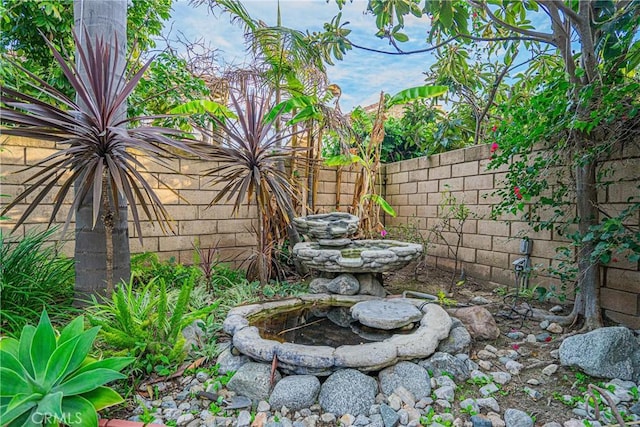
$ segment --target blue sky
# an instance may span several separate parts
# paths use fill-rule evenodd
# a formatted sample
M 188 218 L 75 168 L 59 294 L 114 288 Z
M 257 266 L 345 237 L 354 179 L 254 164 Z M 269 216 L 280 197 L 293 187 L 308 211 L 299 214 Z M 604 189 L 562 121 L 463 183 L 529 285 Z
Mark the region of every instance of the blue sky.
M 328 66 L 328 75 L 330 82 L 340 86 L 343 93 L 340 104 L 343 111 L 350 111 L 354 106 L 371 104 L 377 102 L 380 91 L 392 94 L 403 89 L 424 84 L 424 72 L 434 62 L 430 53 L 405 56 L 389 56 L 353 49 L 347 53 L 343 61 L 337 61 L 335 67 Z M 249 57 L 246 53 L 242 28 L 230 23 L 228 15 L 216 16 L 211 15 L 206 7 L 195 9 L 185 1 L 177 1 L 174 5 L 171 21 L 165 28 L 172 28 L 173 32 L 181 31 L 190 40 L 202 39 L 219 50 L 219 59 L 222 65 L 241 65 L 249 61 Z M 281 0 L 281 9 L 283 25 L 300 30 L 318 31 L 322 30 L 322 25 L 338 13 L 338 8 L 333 0 L 328 3 L 324 0 Z M 388 43 L 373 36 L 376 30 L 374 17 L 363 14 L 367 4 L 365 0 L 357 0 L 345 4 L 342 22 L 349 21 L 352 32 L 350 36 L 353 42 L 369 47 L 386 50 L 392 50 Z M 406 20 L 406 32 L 411 40 L 401 45 L 406 50 L 423 48 L 428 27 L 427 18 L 418 19 L 411 17 Z M 276 0 L 252 0 L 242 2 L 253 18 L 262 20 L 269 25 L 276 25 Z

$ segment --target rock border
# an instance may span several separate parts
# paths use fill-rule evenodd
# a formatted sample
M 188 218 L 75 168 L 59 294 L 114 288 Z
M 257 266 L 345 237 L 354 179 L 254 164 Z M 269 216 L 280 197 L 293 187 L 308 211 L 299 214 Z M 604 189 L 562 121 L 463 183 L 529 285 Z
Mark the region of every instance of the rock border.
M 313 346 L 279 342 L 262 338 L 256 326 L 250 326 L 250 320 L 257 316 L 268 315 L 274 311 L 320 302 L 328 304 L 345 306 L 368 300 L 383 300 L 382 298 L 360 295 L 349 296 L 322 294 L 312 294 L 284 300 L 236 307 L 230 310 L 223 324 L 223 330 L 232 336 L 233 346 L 243 354 L 257 361 L 271 363 L 275 357 L 278 361 L 278 368 L 288 374 L 307 374 L 325 376 L 339 369 L 352 368 L 365 372 L 378 370 L 404 360 L 429 357 L 435 352 L 440 341 L 448 337 L 452 324 L 452 320 L 443 308 L 436 304 L 427 304 L 422 300 L 407 298 L 402 299 L 416 306 L 424 313 L 419 326 L 413 333 L 405 335 L 398 334 L 379 342 L 341 346 L 336 348 L 327 346 Z

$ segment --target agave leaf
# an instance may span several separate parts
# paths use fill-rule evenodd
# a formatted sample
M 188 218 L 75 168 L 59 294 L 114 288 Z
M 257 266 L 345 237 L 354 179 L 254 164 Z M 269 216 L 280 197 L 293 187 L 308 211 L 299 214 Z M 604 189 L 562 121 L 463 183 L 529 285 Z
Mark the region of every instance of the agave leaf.
M 80 366 L 89 353 L 93 345 L 93 343 L 101 327 L 93 327 L 82 334 L 78 339 L 76 346 L 74 347 L 73 354 L 67 366 L 62 375 L 62 377 L 67 376 Z
M 73 338 L 74 338 L 83 333 L 84 329 L 84 316 L 78 316 L 65 326 L 61 332 L 57 342 L 58 346 Z
M 35 378 L 35 373 L 33 365 L 31 358 L 31 348 L 36 329 L 33 325 L 26 325 L 23 329 L 20 336 L 19 347 L 19 359 L 21 363 L 29 373 L 31 377 Z
M 6 406 L 0 408 L 0 419 L 3 425 L 11 425 L 11 423 L 17 420 L 20 422 L 14 425 L 22 426 L 25 425 L 22 419 L 25 413 L 29 413 L 31 409 L 36 407 L 42 395 L 37 393 L 30 394 L 16 394 Z
M 124 400 L 117 392 L 112 389 L 108 387 L 101 386 L 93 390 L 83 394 L 79 396 L 82 397 L 89 401 L 94 407 L 97 412 L 103 409 L 123 402 Z
M 69 419 L 65 420 L 69 426 L 90 427 L 98 427 L 98 418 L 96 410 L 90 401 L 80 396 L 65 396 L 62 402 L 62 409 L 64 413 L 73 414 Z
M 115 380 L 126 378 L 126 376 L 110 369 L 99 368 L 77 375 L 61 384 L 55 386 L 52 390 L 52 392 L 62 391 L 65 396 L 72 396 L 88 392 L 102 385 Z
M 28 381 L 22 377 L 16 372 L 4 366 L 0 368 L 0 396 L 5 397 L 12 397 L 16 395 L 23 394 L 31 395 L 34 391 Z
M 62 408 L 62 404 L 63 392 L 55 392 L 44 395 L 38 404 L 37 411 L 39 414 L 53 415 L 59 419 L 63 419 Z
M 57 347 L 50 357 L 48 361 L 45 374 L 42 381 L 43 386 L 47 389 L 51 388 L 55 383 L 63 377 L 73 356 L 76 347 L 77 347 L 80 337 L 76 336 L 75 338 L 68 340 L 61 345 Z
M 43 311 L 39 323 L 34 334 L 30 353 L 35 373 L 35 379 L 41 382 L 44 378 L 49 357 L 53 353 L 56 348 L 56 339 L 55 332 L 45 309 Z
M 89 372 L 95 369 L 102 368 L 108 369 L 116 371 L 120 371 L 131 363 L 136 359 L 132 357 L 111 357 L 111 358 L 100 360 L 95 360 L 81 367 L 76 371 L 74 372 L 74 376 L 82 373 Z
M 0 366 L 4 367 L 16 372 L 23 377 L 27 377 L 30 376 L 24 367 L 20 362 L 15 355 L 0 348 Z
M 3 337 L 0 341 L 0 349 L 7 352 L 11 354 L 18 359 L 19 353 L 19 341 L 14 338 L 8 337 Z

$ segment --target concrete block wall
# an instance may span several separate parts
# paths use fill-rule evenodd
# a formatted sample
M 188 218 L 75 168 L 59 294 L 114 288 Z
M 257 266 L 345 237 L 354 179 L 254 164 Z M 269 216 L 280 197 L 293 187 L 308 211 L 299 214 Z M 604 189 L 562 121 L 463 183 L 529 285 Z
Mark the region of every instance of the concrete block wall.
M 530 284 L 561 290 L 563 286 L 558 279 L 550 276 L 548 269 L 562 261 L 556 251 L 568 241 L 555 231 L 546 230 L 535 232 L 517 217 L 506 215 L 498 220 L 490 219 L 491 206 L 498 199 L 491 193 L 502 185 L 505 170 L 488 170 L 489 145 L 481 145 L 428 157 L 387 164 L 385 168 L 386 199 L 399 214 L 396 218 L 386 217 L 386 226 L 414 223 L 426 239 L 430 230 L 441 222 L 442 213 L 440 205 L 444 191 L 448 189 L 458 202 L 464 202 L 470 209 L 471 215 L 464 225 L 459 257 L 465 270 L 469 275 L 507 286 L 513 286 L 515 278 L 511 263 L 519 257 L 519 238 L 526 236 L 533 240 L 532 263 L 536 269 Z M 635 328 L 640 328 L 640 271 L 638 263 L 630 263 L 617 256 L 616 261 L 602 267 L 603 286 L 601 290 L 601 304 L 607 317 Z M 640 198 L 640 152 L 626 149 L 617 158 L 605 163 L 601 169 L 607 170 L 612 184 L 601 189 L 599 197 L 605 209 L 614 213 L 625 208 L 629 197 Z M 444 241 L 433 239 L 428 250 L 428 263 L 451 270 L 454 263 Z M 449 243 L 455 243 L 456 233 L 443 233 Z M 640 221 L 636 212 L 629 225 L 639 227 Z M 566 290 L 571 296 L 574 290 L 569 285 Z
M 194 244 L 197 240 L 203 248 L 217 246 L 220 250 L 220 260 L 239 266 L 248 258 L 256 247 L 256 240 L 253 230 L 257 225 L 257 212 L 255 206 L 242 205 L 237 214 L 233 214 L 233 200 L 226 202 L 226 197 L 219 203 L 209 206 L 219 189 L 210 186 L 211 178 L 203 176 L 202 172 L 216 165 L 196 160 L 174 159 L 164 166 L 142 156 L 138 158 L 147 169 L 143 175 L 158 195 L 173 219 L 173 230 L 165 233 L 158 224 L 147 220 L 143 211 L 139 209 L 143 242 L 139 242 L 137 230 L 130 224 L 129 231 L 131 253 L 156 252 L 163 259 L 173 258 L 178 262 L 189 264 L 193 262 Z M 8 198 L 0 198 L 0 206 L 4 206 L 15 196 L 24 190 L 26 180 L 33 175 L 33 171 L 15 173 L 43 159 L 57 151 L 53 142 L 14 137 L 5 139 L 0 150 L 0 194 L 6 194 Z M 336 168 L 323 168 L 319 172 L 319 181 L 316 207 L 318 212 L 329 212 L 351 204 L 356 174 L 354 168 L 343 168 L 339 192 L 336 183 L 338 173 Z M 53 208 L 55 189 L 14 233 L 22 235 L 32 229 L 45 229 Z M 0 228 L 4 234 L 10 232 L 27 205 L 21 203 L 9 212 L 9 220 L 0 222 Z M 75 224 L 72 220 L 62 252 L 73 257 L 74 246 L 73 235 Z M 72 202 L 73 192 L 70 193 L 53 224 L 63 224 Z M 27 198 L 27 203 L 33 199 L 33 195 Z M 336 194 L 340 194 L 339 205 Z M 54 238 L 59 239 L 60 231 Z

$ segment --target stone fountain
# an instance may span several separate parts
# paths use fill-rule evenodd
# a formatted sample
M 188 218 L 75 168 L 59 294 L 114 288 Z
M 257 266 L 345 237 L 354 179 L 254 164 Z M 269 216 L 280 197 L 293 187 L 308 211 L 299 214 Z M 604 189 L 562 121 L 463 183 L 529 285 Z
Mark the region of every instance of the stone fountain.
M 230 311 L 223 325 L 224 330 L 233 337 L 233 346 L 241 353 L 256 361 L 271 363 L 277 360 L 278 369 L 288 374 L 328 375 L 338 369 L 353 368 L 363 371 L 374 371 L 394 364 L 399 361 L 426 358 L 434 353 L 440 341 L 448 337 L 452 320 L 441 306 L 410 298 L 384 298 L 386 294 L 381 282 L 381 273 L 402 268 L 420 255 L 423 249 L 421 245 L 393 240 L 354 240 L 350 238 L 358 230 L 358 218 L 350 214 L 338 212 L 293 219 L 298 231 L 314 241 L 299 243 L 293 248 L 293 255 L 309 268 L 321 272 L 322 277 L 314 278 L 310 285 L 310 294 L 290 299 L 236 307 Z

